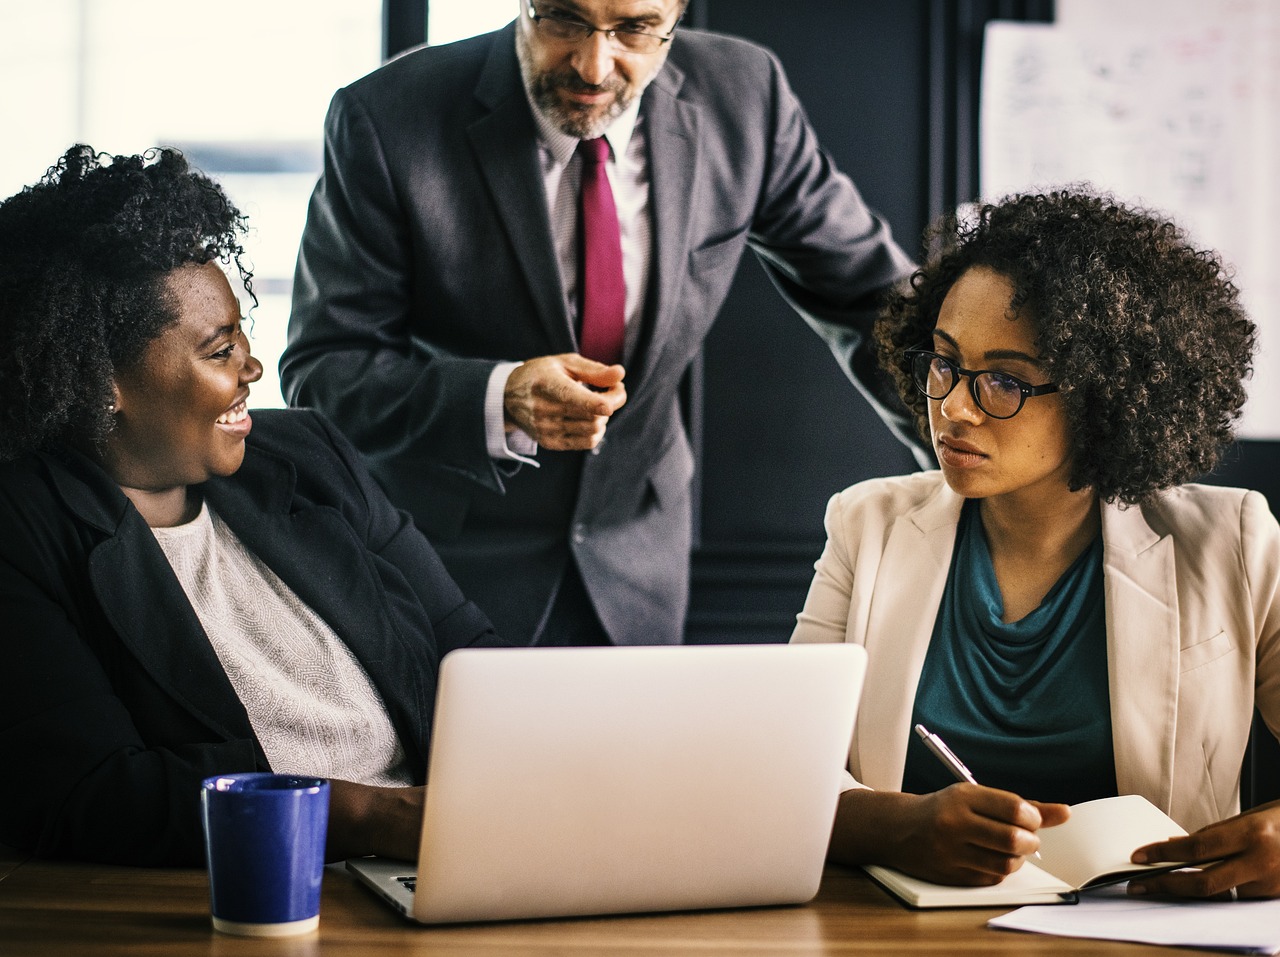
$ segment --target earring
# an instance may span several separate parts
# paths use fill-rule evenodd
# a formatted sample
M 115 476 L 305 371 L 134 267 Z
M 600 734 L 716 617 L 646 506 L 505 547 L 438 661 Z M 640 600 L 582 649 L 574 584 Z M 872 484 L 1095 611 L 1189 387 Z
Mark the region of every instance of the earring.
M 114 402 L 107 402 L 106 407 L 107 413 L 110 415 L 114 415 L 116 410 L 116 406 Z

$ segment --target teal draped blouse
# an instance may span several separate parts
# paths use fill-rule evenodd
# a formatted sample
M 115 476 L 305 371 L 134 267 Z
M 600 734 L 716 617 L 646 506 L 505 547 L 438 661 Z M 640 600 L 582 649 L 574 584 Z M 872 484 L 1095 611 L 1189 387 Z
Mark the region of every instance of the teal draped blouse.
M 1009 790 L 1031 799 L 1074 803 L 1116 794 L 1109 700 L 1101 535 L 1075 560 L 1034 611 L 1015 623 L 1002 622 L 1003 606 L 976 500 L 969 500 L 963 507 L 948 579 L 915 696 L 912 724 L 921 723 L 943 738 L 981 784 Z M 911 732 L 906 759 L 903 791 L 928 794 L 955 782 L 954 778 Z

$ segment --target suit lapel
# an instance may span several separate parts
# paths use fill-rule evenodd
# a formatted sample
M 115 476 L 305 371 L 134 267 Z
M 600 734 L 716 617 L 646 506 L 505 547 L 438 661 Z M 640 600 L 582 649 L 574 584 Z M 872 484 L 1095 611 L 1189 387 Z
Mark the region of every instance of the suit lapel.
M 123 500 L 124 496 L 115 489 L 121 500 L 118 524 L 111 523 L 112 536 L 91 551 L 88 563 L 90 581 L 104 613 L 124 645 L 155 682 L 205 724 L 228 740 L 254 738 L 250 722 L 202 627 L 156 540 L 139 514 Z M 83 518 L 103 528 L 101 511 L 95 516 L 84 510 L 85 501 L 71 503 Z M 91 494 L 102 495 L 96 488 Z
M 914 698 L 950 567 L 962 500 L 939 479 L 939 488 L 931 498 L 911 512 L 893 521 L 877 578 L 879 584 L 867 618 L 866 644 L 869 664 L 863 692 L 864 702 L 855 730 L 856 774 L 862 782 L 876 789 L 901 789 Z
M 646 318 L 649 331 L 640 350 L 638 376 L 628 375 L 628 381 L 640 381 L 645 371 L 654 367 L 662 350 L 680 331 L 673 326 L 679 310 L 681 286 L 686 273 L 689 253 L 692 200 L 699 174 L 698 130 L 699 116 L 697 108 L 677 98 L 685 74 L 668 60 L 645 93 L 642 107 L 653 216 L 653 272 Z
M 233 480 L 213 479 L 202 488 L 210 506 L 231 529 L 243 544 L 325 621 L 361 659 L 374 635 L 389 635 L 393 630 L 385 610 L 384 596 L 366 565 L 350 560 L 358 552 L 345 544 L 353 538 L 351 528 L 335 509 L 295 500 L 296 472 L 289 462 L 254 448 Z
M 539 167 L 536 125 L 524 92 L 514 48 L 514 26 L 509 26 L 496 36 L 476 90 L 477 99 L 490 111 L 470 125 L 467 131 L 477 165 L 489 189 L 495 210 L 508 236 L 535 303 L 536 311 L 555 352 L 568 352 L 576 349 L 564 298 L 543 181 Z
M 1159 798 L 1156 802 L 1166 812 L 1170 811 L 1178 692 L 1180 640 L 1173 543 L 1171 537 L 1158 535 L 1149 527 L 1140 508 L 1103 507 L 1104 572 L 1111 722 L 1119 793 L 1140 793 Z

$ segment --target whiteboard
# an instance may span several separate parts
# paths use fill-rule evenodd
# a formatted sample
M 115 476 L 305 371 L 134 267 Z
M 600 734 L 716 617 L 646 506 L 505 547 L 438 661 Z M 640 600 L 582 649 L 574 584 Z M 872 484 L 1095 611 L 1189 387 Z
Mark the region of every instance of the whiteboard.
M 1280 439 L 1280 256 L 1280 2 L 1259 0 L 1058 0 L 1056 25 L 990 22 L 985 37 L 981 98 L 981 196 L 989 201 L 1016 192 L 1085 180 L 1124 199 L 1164 211 L 1186 228 L 1198 246 L 1217 249 L 1233 271 L 1244 305 L 1260 328 L 1260 348 L 1240 429 L 1243 438 Z

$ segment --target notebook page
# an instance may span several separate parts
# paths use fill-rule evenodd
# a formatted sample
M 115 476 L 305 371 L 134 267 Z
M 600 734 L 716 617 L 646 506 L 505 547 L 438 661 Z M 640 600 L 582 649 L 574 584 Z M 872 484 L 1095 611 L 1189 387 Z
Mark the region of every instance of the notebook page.
M 1072 805 L 1070 819 L 1064 824 L 1039 830 L 1041 866 L 1074 887 L 1080 887 L 1101 875 L 1117 871 L 1136 871 L 1144 868 L 1131 863 L 1130 854 L 1139 846 L 1187 834 L 1184 829 L 1140 795 L 1124 795 Z

